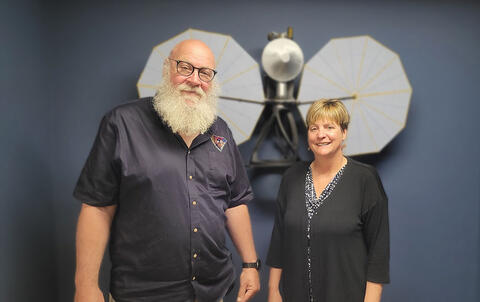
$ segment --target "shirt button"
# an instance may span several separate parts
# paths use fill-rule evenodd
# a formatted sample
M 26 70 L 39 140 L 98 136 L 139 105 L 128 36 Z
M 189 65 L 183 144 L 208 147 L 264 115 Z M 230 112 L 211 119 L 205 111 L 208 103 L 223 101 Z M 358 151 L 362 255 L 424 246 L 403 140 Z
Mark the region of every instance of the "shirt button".
M 194 276 L 193 275 L 192 280 L 196 280 L 196 277 Z
M 194 227 L 193 232 L 197 233 L 195 232 L 198 232 L 198 230 L 199 229 L 195 228 Z
M 197 202 L 195 201 L 192 202 L 193 205 L 197 205 Z
M 190 154 L 190 150 L 188 150 L 187 153 Z
M 193 255 L 193 258 L 197 258 L 197 254 L 195 252 Z
M 190 181 L 193 177 L 191 174 L 189 177 Z

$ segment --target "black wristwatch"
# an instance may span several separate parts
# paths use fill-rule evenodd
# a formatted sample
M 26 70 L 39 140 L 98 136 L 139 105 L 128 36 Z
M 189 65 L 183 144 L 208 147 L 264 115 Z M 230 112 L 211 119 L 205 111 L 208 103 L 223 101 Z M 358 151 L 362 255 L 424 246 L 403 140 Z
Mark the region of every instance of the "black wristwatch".
M 242 268 L 254 268 L 258 271 L 260 270 L 261 266 L 261 260 L 259 259 L 256 260 L 258 261 L 251 263 L 242 263 Z

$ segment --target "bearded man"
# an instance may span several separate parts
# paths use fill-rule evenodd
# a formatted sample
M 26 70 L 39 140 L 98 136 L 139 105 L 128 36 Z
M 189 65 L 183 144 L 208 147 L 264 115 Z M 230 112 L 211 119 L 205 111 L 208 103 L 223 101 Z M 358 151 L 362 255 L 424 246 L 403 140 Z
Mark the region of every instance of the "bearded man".
M 111 273 L 110 300 L 118 302 L 199 301 L 221 301 L 233 284 L 235 275 L 230 253 L 225 245 L 225 229 L 227 229 L 244 263 L 240 279 L 238 301 L 248 301 L 260 288 L 258 271 L 260 264 L 255 251 L 247 203 L 254 197 L 238 149 L 226 124 L 216 113 L 216 104 L 219 88 L 214 78 L 216 73 L 213 52 L 200 40 L 187 40 L 175 45 L 164 65 L 163 81 L 154 98 L 145 98 L 119 106 L 104 116 L 92 149 L 75 188 L 74 196 L 82 202 L 77 228 L 76 249 L 75 302 L 90 302 L 105 301 L 98 285 L 99 271 L 106 245 L 110 241 Z

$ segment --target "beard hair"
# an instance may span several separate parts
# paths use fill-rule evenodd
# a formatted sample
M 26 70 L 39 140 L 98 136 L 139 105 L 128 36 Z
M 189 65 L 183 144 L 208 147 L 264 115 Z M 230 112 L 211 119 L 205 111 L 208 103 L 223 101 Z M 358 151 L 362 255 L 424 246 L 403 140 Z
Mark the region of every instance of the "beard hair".
M 214 122 L 217 116 L 217 98 L 220 90 L 218 83 L 213 79 L 209 91 L 205 92 L 199 87 L 191 87 L 184 83 L 177 86 L 173 85 L 170 80 L 169 68 L 164 74 L 161 85 L 158 89 L 156 94 L 153 99 L 153 106 L 156 112 L 171 129 L 174 133 L 189 136 L 205 133 Z M 199 95 L 194 97 L 190 96 L 186 97 L 181 94 L 182 89 L 184 91 L 194 91 Z M 185 99 L 189 99 L 194 104 L 188 104 Z

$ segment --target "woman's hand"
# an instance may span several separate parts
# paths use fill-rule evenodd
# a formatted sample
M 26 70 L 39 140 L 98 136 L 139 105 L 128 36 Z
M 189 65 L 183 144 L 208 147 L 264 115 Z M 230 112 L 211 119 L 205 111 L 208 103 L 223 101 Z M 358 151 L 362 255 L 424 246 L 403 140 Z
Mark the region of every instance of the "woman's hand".
M 381 300 L 381 296 L 383 287 L 382 284 L 367 281 L 366 286 L 366 292 L 364 300 L 364 302 L 380 302 Z
M 269 291 L 268 298 L 268 302 L 281 302 L 283 301 L 278 288 L 276 289 L 270 289 Z
M 74 302 L 105 302 L 105 299 L 102 292 L 98 287 L 93 286 L 91 287 L 81 288 L 77 288 L 75 292 Z
M 270 270 L 269 283 L 269 287 L 268 302 L 282 302 L 282 298 L 279 290 L 279 286 L 282 272 L 282 269 L 272 267 Z

